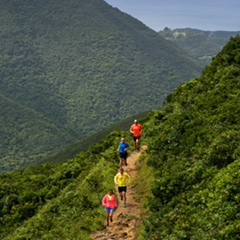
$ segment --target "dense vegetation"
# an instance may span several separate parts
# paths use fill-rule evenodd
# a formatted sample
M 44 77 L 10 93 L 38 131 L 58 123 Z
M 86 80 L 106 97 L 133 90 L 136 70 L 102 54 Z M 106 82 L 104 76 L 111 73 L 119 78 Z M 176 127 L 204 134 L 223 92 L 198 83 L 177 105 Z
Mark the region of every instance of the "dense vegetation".
M 162 109 L 152 111 L 145 119 L 141 121 L 144 125 L 144 144 L 148 144 L 148 149 L 141 162 L 149 166 L 140 169 L 140 177 L 146 176 L 145 170 L 151 175 L 152 191 L 149 195 L 150 185 L 147 178 L 139 180 L 142 195 L 149 194 L 147 202 L 145 206 L 143 218 L 144 227 L 138 239 L 178 239 L 204 240 L 221 239 L 235 240 L 239 238 L 239 230 L 240 226 L 239 213 L 240 194 L 239 185 L 240 163 L 240 128 L 239 99 L 240 87 L 240 36 L 232 39 L 214 59 L 211 65 L 207 67 L 201 77 L 182 85 L 172 94 L 167 97 L 165 105 Z M 104 212 L 100 205 L 100 200 L 109 188 L 113 188 L 113 177 L 116 172 L 118 164 L 116 150 L 120 137 L 126 135 L 128 139 L 130 134 L 126 132 L 114 131 L 102 141 L 64 164 L 53 164 L 47 163 L 37 167 L 33 167 L 0 176 L 0 235 L 2 240 L 59 239 L 90 239 L 89 234 L 103 227 Z
M 80 152 L 85 151 L 92 145 L 101 141 L 110 133 L 115 130 L 127 130 L 132 122 L 134 118 L 144 117 L 146 113 L 137 114 L 118 123 L 113 124 L 106 128 L 79 141 L 73 137 L 71 133 L 67 132 L 66 129 L 56 125 L 34 111 L 16 103 L 0 95 L 0 115 L 5 117 L 0 118 L 0 124 L 5 127 L 0 128 L 0 134 L 1 138 L 0 145 L 1 152 L 0 165 L 0 173 L 4 173 L 25 168 L 25 167 L 43 163 L 52 162 L 56 163 L 65 162 L 79 154 Z M 56 154 L 56 149 L 58 150 Z
M 25 148 L 24 157 L 18 147 L 12 152 L 13 145 L 4 143 L 4 152 L 0 148 L 0 158 L 10 158 L 17 163 L 24 167 L 27 163 L 38 162 L 47 154 L 57 152 L 66 147 L 67 143 L 74 143 L 113 124 L 133 115 L 160 107 L 165 97 L 181 84 L 199 75 L 202 68 L 196 61 L 189 57 L 184 52 L 132 17 L 110 6 L 102 0 L 58 0 L 28 0 L 24 1 L 4 1 L 0 9 L 0 43 L 1 47 L 0 60 L 0 94 L 7 99 L 30 109 L 39 114 L 40 120 L 35 122 L 36 136 L 48 131 L 48 124 L 52 125 L 53 132 L 63 131 L 68 134 L 46 134 L 38 139 L 40 144 L 33 140 L 30 146 L 26 139 L 32 140 L 32 135 L 29 135 L 30 130 L 23 120 L 5 112 L 0 117 L 2 123 L 0 127 L 2 132 L 7 125 L 17 125 L 22 124 L 21 133 L 16 130 L 11 138 L 18 138 L 21 143 L 21 148 Z M 46 118 L 46 129 L 37 124 Z M 57 143 L 45 148 L 52 139 L 56 139 Z M 38 115 L 31 116 L 29 111 L 29 118 L 34 118 Z M 69 141 L 69 133 L 72 137 L 72 141 Z
M 57 149 L 61 150 L 64 147 L 71 145 L 76 142 L 71 133 L 68 132 L 64 129 L 49 121 L 38 113 L 0 95 L 0 134 L 1 138 L 0 145 L 1 152 L 0 157 L 0 173 L 11 171 L 23 168 L 28 166 L 37 164 L 43 158 L 48 155 L 55 153 Z
M 227 43 L 231 37 L 234 37 L 240 34 L 240 31 L 206 31 L 195 29 L 188 28 L 182 29 L 174 29 L 172 30 L 166 27 L 164 30 L 159 32 L 161 36 L 177 45 L 186 51 L 189 55 L 202 61 L 206 65 L 211 63 L 213 57 L 217 55 Z
M 113 177 L 117 170 L 117 165 L 118 159 L 116 153 L 117 144 L 121 135 L 119 131 L 108 136 L 105 140 L 89 149 L 88 152 L 82 153 L 67 163 L 54 165 L 46 164 L 36 167 L 31 167 L 17 172 L 4 175 L 0 175 L 0 222 L 1 226 L 0 231 L 0 239 L 7 239 L 88 239 L 89 232 L 93 231 L 102 224 L 102 220 L 104 213 L 100 205 L 101 199 L 106 190 L 112 188 L 113 182 Z
M 240 109 L 240 36 L 231 40 L 214 59 L 211 65 L 207 67 L 201 78 L 196 79 L 187 84 L 184 84 L 168 97 L 166 105 L 162 110 L 153 112 L 147 125 L 149 140 L 149 153 L 148 162 L 155 173 L 155 184 L 153 188 L 153 197 L 149 203 L 151 214 L 146 225 L 145 239 L 203 239 L 207 240 L 218 239 L 239 239 L 240 220 L 239 215 L 240 192 L 239 187 L 240 161 Z

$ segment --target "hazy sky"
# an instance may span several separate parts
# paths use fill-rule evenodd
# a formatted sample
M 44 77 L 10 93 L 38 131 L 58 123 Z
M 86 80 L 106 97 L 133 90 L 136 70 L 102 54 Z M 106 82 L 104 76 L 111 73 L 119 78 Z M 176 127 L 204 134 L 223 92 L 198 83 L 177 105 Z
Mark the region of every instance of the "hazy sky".
M 188 27 L 197 29 L 214 31 L 218 30 L 233 31 L 240 31 L 240 0 L 104 0 L 113 7 L 117 7 L 121 11 L 126 13 L 139 20 L 149 27 L 156 31 L 163 30 L 165 26 L 171 29 Z

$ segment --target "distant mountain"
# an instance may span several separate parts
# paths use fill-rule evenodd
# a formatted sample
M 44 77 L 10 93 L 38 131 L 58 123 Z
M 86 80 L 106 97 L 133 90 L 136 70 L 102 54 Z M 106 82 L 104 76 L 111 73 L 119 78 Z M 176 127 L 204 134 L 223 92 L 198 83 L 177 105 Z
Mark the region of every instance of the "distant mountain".
M 240 35 L 240 31 L 206 31 L 195 29 L 188 28 L 178 29 L 174 29 L 172 30 L 166 27 L 163 31 L 158 31 L 161 36 L 177 45 L 187 52 L 189 55 L 202 61 L 206 65 L 210 64 L 214 56 L 222 50 L 222 49 L 230 39 L 230 38 L 235 36 Z
M 22 106 L 13 101 L 6 98 L 0 95 L 0 134 L 1 138 L 0 145 L 0 174 L 5 172 L 23 168 L 28 166 L 37 164 L 41 159 L 51 154 L 56 153 L 56 151 L 64 148 L 76 142 L 73 136 L 63 128 L 45 118 L 38 113 L 32 110 Z
M 58 0 L 28 0 L 24 1 L 4 1 L 0 9 L 0 43 L 1 47 L 0 62 L 0 94 L 13 101 L 34 111 L 48 121 L 53 123 L 69 133 L 76 141 L 99 131 L 110 125 L 121 121 L 132 116 L 161 106 L 166 96 L 181 84 L 199 75 L 203 67 L 197 61 L 186 55 L 186 53 L 137 20 L 100 0 Z M 25 140 L 29 137 L 27 132 L 22 140 L 23 144 L 28 144 Z M 5 148 L 10 154 L 11 144 Z M 19 151 L 13 153 L 18 156 Z M 6 128 L 3 124 L 0 128 Z M 37 162 L 40 157 L 36 157 Z M 61 146 L 65 146 L 64 142 Z

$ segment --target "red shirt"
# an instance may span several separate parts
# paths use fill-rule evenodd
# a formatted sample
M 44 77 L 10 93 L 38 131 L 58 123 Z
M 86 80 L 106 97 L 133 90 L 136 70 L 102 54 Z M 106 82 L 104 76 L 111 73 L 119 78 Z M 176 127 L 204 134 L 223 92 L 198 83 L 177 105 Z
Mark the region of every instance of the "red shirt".
M 111 196 L 108 194 L 107 194 L 103 197 L 102 201 L 102 205 L 107 208 L 115 209 L 116 208 L 118 204 L 116 196 L 113 194 Z
M 133 124 L 130 129 L 133 133 L 133 136 L 136 137 L 140 137 L 141 136 L 141 132 L 143 128 L 144 127 L 140 124 Z

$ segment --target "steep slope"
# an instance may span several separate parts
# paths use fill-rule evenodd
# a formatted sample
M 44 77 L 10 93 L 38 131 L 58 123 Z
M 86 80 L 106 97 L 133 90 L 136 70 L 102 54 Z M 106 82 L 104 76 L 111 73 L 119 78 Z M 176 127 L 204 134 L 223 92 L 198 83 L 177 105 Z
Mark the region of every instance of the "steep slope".
M 167 98 L 167 102 L 163 109 L 152 113 L 150 121 L 146 124 L 149 150 L 149 165 L 152 166 L 156 181 L 153 188 L 153 198 L 149 202 L 150 216 L 145 227 L 145 239 L 225 239 L 234 240 L 239 238 L 239 199 L 240 150 L 239 146 L 240 136 L 240 109 L 240 36 L 232 39 L 214 59 L 211 65 L 207 67 L 202 76 L 195 80 L 183 85 Z
M 162 38 L 156 33 L 138 21 L 114 8 L 101 0 L 42 1 L 38 0 L 32 1 L 28 0 L 20 2 L 5 1 L 0 10 L 1 21 L 1 39 L 2 53 L 0 57 L 1 71 L 0 93 L 40 113 L 60 125 L 74 132 L 77 137 L 81 138 L 132 115 L 160 106 L 165 96 L 182 83 L 198 75 L 201 69 L 198 65 L 184 55 L 182 51 Z
M 71 134 L 64 129 L 51 122 L 36 112 L 20 105 L 0 95 L 0 126 L 1 124 L 0 133 L 1 138 L 0 147 L 0 173 L 2 173 L 23 168 L 27 166 L 36 164 L 45 157 L 50 154 L 56 153 L 56 151 L 67 147 L 68 146 L 73 144 L 76 140 Z
M 120 132 L 115 132 L 110 135 L 100 143 L 92 147 L 86 152 L 80 154 L 73 159 L 63 164 L 45 164 L 40 166 L 27 168 L 23 170 L 3 175 L 0 175 L 0 238 L 6 240 L 23 238 L 21 239 L 89 239 L 90 232 L 94 231 L 103 224 L 104 212 L 100 204 L 101 198 L 105 191 L 111 187 L 114 175 L 117 170 L 118 160 L 116 154 L 116 149 L 120 136 Z

